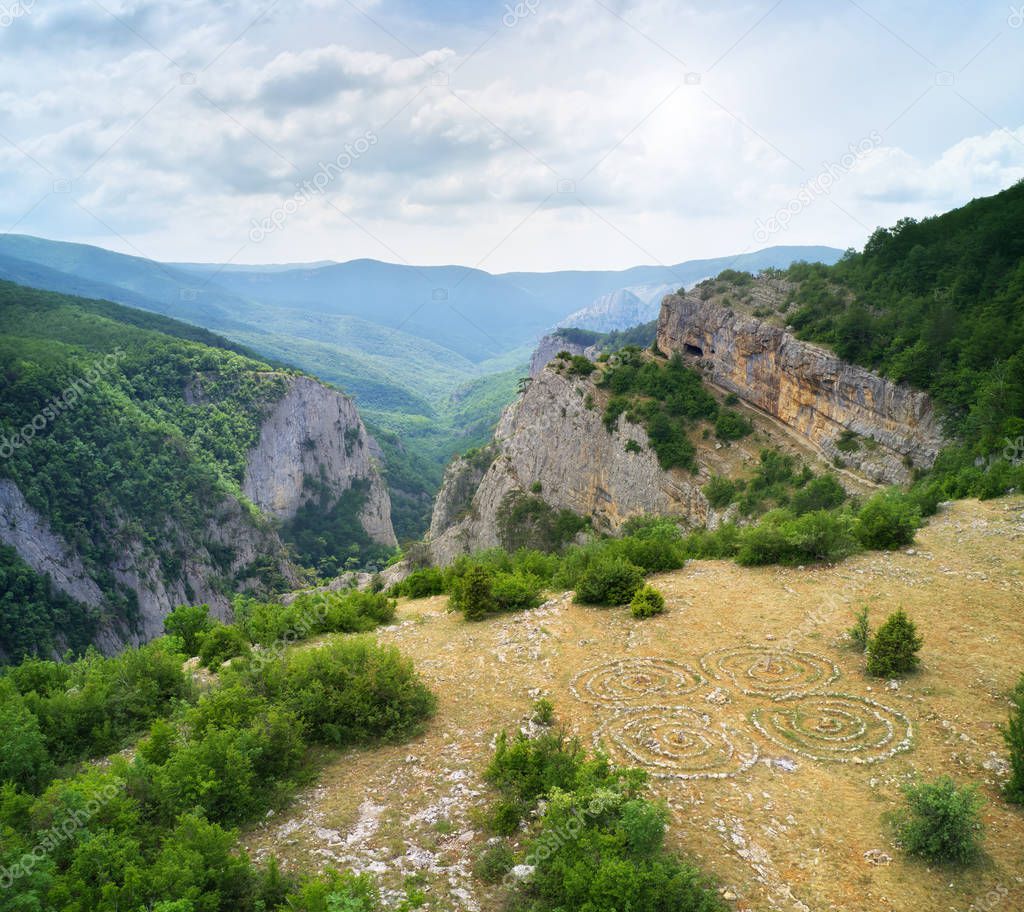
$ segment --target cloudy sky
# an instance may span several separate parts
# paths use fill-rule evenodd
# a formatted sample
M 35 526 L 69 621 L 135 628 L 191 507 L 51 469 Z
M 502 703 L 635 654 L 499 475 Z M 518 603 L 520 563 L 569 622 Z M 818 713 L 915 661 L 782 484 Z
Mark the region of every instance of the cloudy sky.
M 619 267 L 741 252 L 779 243 L 860 246 L 872 228 L 906 215 L 925 216 L 1002 189 L 1024 177 L 1024 7 L 1004 3 L 760 0 L 751 3 L 667 0 L 250 0 L 0 0 L 0 230 L 91 243 L 156 259 L 274 263 L 365 257 L 420 264 L 456 263 L 497 270 Z

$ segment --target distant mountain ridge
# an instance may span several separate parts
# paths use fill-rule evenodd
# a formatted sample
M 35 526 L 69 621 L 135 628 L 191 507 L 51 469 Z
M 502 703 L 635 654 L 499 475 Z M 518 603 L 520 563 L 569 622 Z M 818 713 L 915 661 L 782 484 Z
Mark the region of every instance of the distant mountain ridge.
M 399 538 L 417 537 L 427 525 L 430 502 L 449 457 L 486 442 L 501 410 L 515 395 L 515 374 L 523 375 L 537 339 L 574 313 L 623 288 L 688 285 L 728 267 L 753 270 L 803 259 L 835 262 L 841 251 L 825 247 L 777 247 L 738 256 L 608 271 L 519 272 L 499 274 L 458 266 L 421 267 L 363 259 L 337 263 L 250 265 L 165 263 L 85 245 L 11 234 L 0 236 L 0 278 L 51 291 L 100 298 L 168 316 L 214 331 L 275 364 L 292 364 L 342 388 L 356 399 L 360 412 L 381 444 L 394 504 L 416 504 L 405 517 L 394 516 Z M 608 321 L 629 320 L 624 311 Z

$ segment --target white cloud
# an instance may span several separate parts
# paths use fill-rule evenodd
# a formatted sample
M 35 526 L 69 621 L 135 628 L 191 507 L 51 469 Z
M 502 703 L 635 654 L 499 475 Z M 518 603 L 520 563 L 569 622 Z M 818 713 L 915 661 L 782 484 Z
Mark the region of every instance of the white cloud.
M 34 160 L 0 141 L 0 229 L 20 220 L 58 178 L 81 175 L 73 194 L 117 234 L 85 219 L 67 194 L 49 199 L 18 224 L 17 231 L 138 249 L 165 259 L 225 259 L 246 243 L 248 224 L 272 210 L 357 137 L 371 130 L 379 140 L 281 231 L 238 255 L 251 262 L 371 256 L 416 262 L 477 262 L 494 269 L 618 266 L 740 251 L 754 245 L 754 223 L 782 207 L 822 166 L 874 129 L 884 143 L 790 224 L 773 242 L 859 244 L 874 225 L 941 210 L 1007 186 L 1024 175 L 1024 109 L 1004 85 L 1021 53 L 1024 30 L 1008 30 L 1002 6 L 984 3 L 969 14 L 951 2 L 874 13 L 915 47 L 911 50 L 852 6 L 835 9 L 798 2 L 682 5 L 668 0 L 542 0 L 511 27 L 502 24 L 503 7 L 465 19 L 390 0 L 361 5 L 365 16 L 343 2 L 316 0 L 266 9 L 266 3 L 123 3 L 113 19 L 88 0 L 65 0 L 0 30 L 0 103 L 7 114 L 2 131 Z M 939 86 L 926 58 L 957 73 L 954 87 Z M 1000 39 L 975 55 L 999 28 Z

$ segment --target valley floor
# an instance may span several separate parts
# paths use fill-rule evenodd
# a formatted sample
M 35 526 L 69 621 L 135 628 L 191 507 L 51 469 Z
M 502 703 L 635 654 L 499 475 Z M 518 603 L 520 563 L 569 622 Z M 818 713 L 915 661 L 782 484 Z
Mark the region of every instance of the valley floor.
M 563 594 L 534 611 L 471 625 L 445 612 L 445 597 L 401 603 L 398 623 L 380 634 L 410 656 L 439 699 L 439 711 L 424 735 L 412 744 L 339 754 L 289 809 L 250 830 L 242 840 L 256 856 L 272 852 L 292 867 L 332 866 L 374 871 L 385 888 L 399 891 L 410 874 L 425 882 L 431 909 L 500 909 L 500 896 L 471 876 L 472 856 L 486 840 L 480 817 L 489 797 L 481 778 L 497 729 L 523 724 L 537 695 L 553 698 L 560 722 L 589 742 L 600 729 L 613 758 L 671 776 L 652 779 L 652 787 L 672 808 L 671 840 L 717 876 L 736 909 L 865 912 L 1024 909 L 1024 813 L 999 799 L 1006 755 L 996 725 L 1008 716 L 1007 693 L 1024 669 L 1024 497 L 984 502 L 965 501 L 943 508 L 905 552 L 864 554 L 833 567 L 745 569 L 726 562 L 699 561 L 651 580 L 667 596 L 667 613 L 638 623 L 625 611 L 577 607 Z M 980 783 L 986 800 L 986 857 L 970 871 L 932 870 L 900 853 L 882 819 L 913 772 Z M 863 658 L 844 645 L 844 632 L 864 604 L 876 626 L 894 608 L 905 607 L 924 636 L 921 672 L 897 684 L 864 677 Z M 679 778 L 712 771 L 721 778 Z

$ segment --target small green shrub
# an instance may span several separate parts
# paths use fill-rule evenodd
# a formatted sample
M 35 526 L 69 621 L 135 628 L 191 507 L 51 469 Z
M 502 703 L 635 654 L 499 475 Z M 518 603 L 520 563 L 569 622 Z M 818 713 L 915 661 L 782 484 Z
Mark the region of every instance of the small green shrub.
M 867 670 L 870 675 L 884 677 L 915 671 L 920 661 L 917 654 L 924 642 L 917 634 L 915 625 L 901 608 L 890 615 L 869 642 L 867 650 Z
M 643 585 L 635 593 L 630 604 L 631 613 L 634 618 L 645 619 L 664 612 L 665 608 L 665 601 L 660 592 L 650 585 Z
M 849 429 L 845 429 L 836 440 L 836 448 L 842 452 L 847 453 L 852 453 L 860 449 L 859 437 L 856 433 Z
M 868 607 L 864 606 L 857 612 L 853 626 L 849 628 L 847 632 L 852 644 L 858 651 L 863 652 L 867 650 L 870 639 L 870 630 L 868 612 Z
M 790 500 L 790 509 L 797 515 L 820 510 L 829 510 L 841 506 L 846 499 L 846 492 L 835 476 L 830 473 L 810 480 L 793 494 Z
M 505 612 L 526 610 L 538 607 L 542 600 L 540 594 L 542 583 L 540 579 L 527 573 L 515 571 L 510 573 L 495 573 L 491 583 L 491 593 L 496 611 Z
M 505 840 L 485 846 L 474 861 L 473 868 L 474 875 L 483 882 L 490 884 L 498 884 L 515 864 L 515 855 Z
M 802 564 L 841 560 L 858 550 L 851 517 L 846 512 L 815 511 L 795 517 L 787 510 L 776 510 L 765 515 L 761 522 L 740 531 L 736 559 L 738 563 L 748 566 L 775 564 Z
M 370 639 L 345 639 L 317 649 L 296 651 L 251 673 L 253 683 L 265 689 L 273 700 L 296 714 L 314 740 L 338 746 L 380 741 L 393 742 L 417 734 L 436 708 L 436 700 L 417 675 L 411 662 L 392 647 L 379 646 Z
M 921 511 L 909 496 L 893 492 L 882 492 L 871 497 L 860 510 L 857 517 L 856 535 L 865 548 L 878 550 L 898 548 L 913 542 L 915 533 L 921 523 Z
M 749 420 L 739 413 L 728 409 L 723 409 L 719 414 L 715 423 L 715 433 L 719 439 L 727 441 L 738 440 L 752 433 L 754 427 Z
M 510 739 L 503 730 L 498 736 L 494 755 L 484 774 L 484 778 L 497 789 L 511 808 L 507 815 L 517 812 L 514 822 L 516 827 L 528 806 L 553 788 L 571 788 L 585 760 L 585 753 L 578 739 L 568 739 L 561 731 L 548 731 L 532 739 L 521 733 Z
M 975 786 L 958 787 L 950 777 L 941 777 L 933 782 L 908 785 L 904 790 L 906 802 L 904 807 L 896 813 L 896 828 L 903 846 L 907 852 L 937 863 L 967 864 L 978 858 L 983 830 L 980 811 L 984 803 Z
M 569 365 L 567 373 L 571 376 L 589 376 L 596 369 L 596 365 L 583 355 L 572 355 L 570 359 Z
M 286 908 L 291 912 L 378 912 L 381 908 L 380 898 L 372 877 L 368 874 L 340 873 L 329 868 L 324 874 L 304 880 L 295 894 L 288 898 Z
M 249 641 L 241 629 L 234 625 L 216 624 L 203 634 L 199 646 L 199 657 L 202 665 L 212 671 L 216 671 L 226 660 L 250 653 L 250 646 Z
M 626 441 L 625 446 L 626 452 L 633 454 L 642 452 L 643 450 L 642 446 L 634 439 L 631 438 Z
M 192 656 L 197 655 L 202 637 L 215 623 L 209 614 L 209 608 L 207 604 L 193 606 L 185 605 L 178 606 L 165 617 L 163 624 L 165 633 L 181 639 L 187 655 Z
M 712 507 L 718 509 L 726 507 L 736 499 L 738 488 L 734 481 L 724 476 L 714 475 L 704 487 L 703 491 Z
M 394 588 L 394 594 L 414 599 L 440 595 L 445 591 L 444 578 L 442 570 L 436 567 L 425 567 L 413 571 Z
M 578 603 L 585 604 L 613 606 L 629 603 L 636 592 L 643 584 L 643 572 L 639 567 L 623 558 L 614 557 L 596 560 L 584 572 L 577 585 L 575 599 Z
M 1000 730 L 1009 753 L 1011 775 L 1003 790 L 1008 800 L 1018 804 L 1024 804 L 1024 675 L 1022 675 L 1011 694 L 1012 707 L 1008 721 Z
M 465 575 L 454 580 L 452 584 L 449 605 L 450 609 L 461 612 L 467 620 L 480 620 L 498 611 L 492 587 L 492 573 L 482 566 L 473 566 Z
M 553 724 L 554 720 L 554 704 L 549 698 L 540 698 L 534 702 L 532 719 L 535 724 L 549 726 Z

